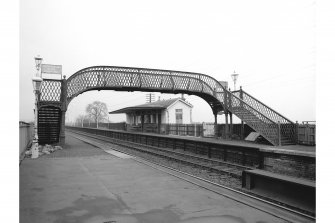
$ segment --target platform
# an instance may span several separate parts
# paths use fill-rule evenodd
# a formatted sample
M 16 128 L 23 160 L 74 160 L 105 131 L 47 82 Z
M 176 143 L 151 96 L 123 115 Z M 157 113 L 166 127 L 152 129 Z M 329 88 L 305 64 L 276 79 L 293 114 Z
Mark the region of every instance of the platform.
M 273 152 L 285 154 L 289 154 L 294 155 L 294 154 L 301 155 L 311 156 L 315 157 L 316 147 L 317 146 L 298 145 L 276 146 L 267 145 L 241 140 L 234 140 L 218 138 L 218 139 L 207 137 L 182 136 L 178 135 L 168 135 L 153 133 L 137 132 L 133 132 L 118 130 L 114 130 L 110 129 L 111 131 L 118 132 L 135 133 L 133 134 L 149 135 L 173 138 L 178 139 L 186 139 L 192 141 L 198 141 L 218 144 L 225 145 L 248 148 L 257 148 L 263 151 Z M 109 130 L 107 129 L 100 129 L 103 130 Z
M 283 220 L 246 205 L 222 196 L 138 162 L 128 156 L 121 156 L 109 154 L 100 149 L 94 147 L 67 135 L 66 145 L 63 150 L 57 151 L 49 155 L 45 155 L 37 159 L 24 159 L 20 167 L 20 223 L 45 223 L 49 222 L 62 223 L 66 222 L 95 223 L 111 222 L 120 223 L 128 222 L 151 223 L 169 223 L 186 222 L 190 223 L 205 222 L 235 222 L 239 223 L 248 222 L 283 222 Z

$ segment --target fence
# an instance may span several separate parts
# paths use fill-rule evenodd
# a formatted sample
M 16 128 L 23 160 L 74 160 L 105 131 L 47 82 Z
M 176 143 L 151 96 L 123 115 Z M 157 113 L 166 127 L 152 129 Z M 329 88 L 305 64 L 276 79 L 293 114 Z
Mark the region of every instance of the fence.
M 214 123 L 199 123 L 195 124 L 160 124 L 160 134 L 166 134 L 186 136 L 205 137 L 214 137 Z M 297 124 L 298 138 L 298 144 L 311 145 L 315 145 L 315 124 L 310 124 L 310 122 L 303 122 L 303 124 Z M 99 123 L 99 128 L 104 129 L 109 129 L 126 131 L 133 132 L 142 132 L 142 127 L 139 125 L 131 125 L 124 122 L 118 123 Z M 241 124 L 232 124 L 232 135 L 230 132 L 230 125 L 228 125 L 229 138 L 236 139 L 245 139 L 250 133 L 255 131 L 252 128 L 245 124 L 243 130 L 243 136 L 242 131 Z M 143 132 L 147 132 L 158 133 L 158 125 L 153 123 L 145 123 L 143 127 Z M 225 124 L 218 124 L 217 130 L 218 132 L 218 136 L 224 138 Z M 84 122 L 83 127 L 91 128 L 96 128 L 98 124 L 91 122 L 93 123 Z M 77 127 L 82 127 L 80 124 L 76 124 Z
M 299 144 L 310 145 L 315 145 L 316 143 L 315 135 L 316 131 L 316 125 L 314 124 L 310 124 L 310 122 L 303 122 L 303 124 L 299 124 L 298 127 L 298 142 Z
M 203 135 L 203 124 L 161 124 L 161 134 L 168 134 L 186 136 L 192 136 L 199 137 Z
M 33 134 L 34 126 L 31 124 L 23 122 L 19 122 L 19 129 L 20 127 L 19 136 L 19 159 L 21 159 L 24 154 L 24 153 L 26 149 L 32 141 L 33 137 Z
M 118 123 L 99 123 L 99 128 L 106 129 L 122 130 L 126 130 L 126 124 L 125 122 L 122 122 Z M 83 122 L 82 126 L 81 123 L 76 123 L 75 126 L 78 127 L 96 128 L 97 128 L 97 123 L 93 122 Z

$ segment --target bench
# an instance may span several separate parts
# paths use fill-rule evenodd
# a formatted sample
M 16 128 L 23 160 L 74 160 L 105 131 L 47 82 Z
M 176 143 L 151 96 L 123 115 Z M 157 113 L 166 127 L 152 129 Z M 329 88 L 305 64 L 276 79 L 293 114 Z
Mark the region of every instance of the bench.
M 316 191 L 316 186 L 314 181 L 307 180 L 299 178 L 287 176 L 258 169 L 251 170 L 244 170 L 242 173 L 242 187 L 264 197 L 267 197 L 280 202 L 314 213 L 315 213 Z

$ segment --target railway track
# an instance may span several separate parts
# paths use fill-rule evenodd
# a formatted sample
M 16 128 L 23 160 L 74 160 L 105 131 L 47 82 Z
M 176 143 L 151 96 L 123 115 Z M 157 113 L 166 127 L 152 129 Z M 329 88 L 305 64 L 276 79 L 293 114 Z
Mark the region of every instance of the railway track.
M 79 132 L 72 131 L 76 133 L 101 140 L 102 140 L 132 149 L 132 150 L 136 150 L 140 152 L 149 154 L 172 160 L 204 169 L 210 171 L 214 174 L 215 173 L 222 175 L 226 175 L 240 179 L 241 179 L 242 175 L 242 171 L 246 169 L 250 169 L 252 168 L 240 165 L 203 157 L 188 153 L 179 151 L 172 150 L 165 148 L 160 148 L 142 144 L 131 142 L 126 142 L 109 138 L 102 136 L 93 136 L 90 134 Z
M 302 218 L 309 222 L 315 221 L 315 214 L 307 212 L 296 207 L 292 207 L 269 199 L 258 195 L 254 195 L 241 189 L 241 174 L 244 169 L 251 169 L 248 167 L 242 166 L 210 159 L 189 154 L 150 146 L 144 146 L 137 143 L 130 142 L 126 142 L 109 138 L 104 136 L 99 136 L 76 131 L 70 130 L 72 131 L 66 130 L 69 132 L 93 139 L 97 143 L 102 141 L 113 144 L 113 150 L 133 156 L 140 157 L 145 160 L 147 165 L 150 165 L 150 163 L 164 167 L 191 177 L 228 190 L 238 194 L 261 202 Z M 270 211 L 269 213 L 290 222 L 305 222 L 298 220 L 291 220 L 295 217 L 287 218 Z M 182 167 L 186 164 L 193 169 L 191 172 Z M 191 183 L 195 183 L 184 177 L 176 176 Z M 168 160 L 175 163 L 172 166 L 171 163 L 162 162 L 162 160 Z M 203 173 L 205 171 L 206 176 L 197 174 L 197 172 Z M 236 198 L 230 196 L 226 196 L 232 199 L 236 200 Z M 203 188 L 211 190 L 210 188 L 205 187 Z M 146 153 L 146 157 L 142 155 Z M 201 186 L 197 182 L 196 185 Z M 83 140 L 81 137 L 77 138 Z M 246 205 L 251 205 L 247 203 Z

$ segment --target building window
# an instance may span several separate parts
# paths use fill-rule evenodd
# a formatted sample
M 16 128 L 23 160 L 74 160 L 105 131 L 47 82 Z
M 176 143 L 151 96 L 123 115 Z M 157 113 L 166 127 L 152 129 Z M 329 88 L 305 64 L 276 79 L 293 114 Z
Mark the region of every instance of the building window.
M 183 122 L 183 113 L 182 109 L 177 109 L 175 110 L 176 116 L 176 123 L 178 124 L 182 124 Z

